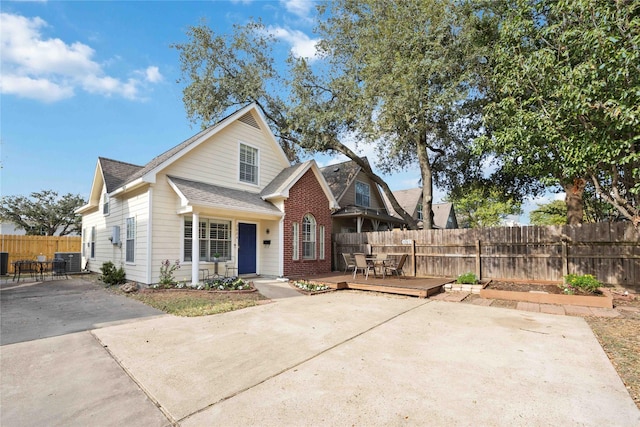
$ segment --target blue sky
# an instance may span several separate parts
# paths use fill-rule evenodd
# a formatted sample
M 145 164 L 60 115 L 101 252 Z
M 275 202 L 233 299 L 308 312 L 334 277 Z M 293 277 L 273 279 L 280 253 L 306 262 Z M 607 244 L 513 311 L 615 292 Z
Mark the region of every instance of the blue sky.
M 313 31 L 314 2 L 299 0 L 254 1 L 127 1 L 113 2 L 91 1 L 2 1 L 1 6 L 0 39 L 1 60 L 0 139 L 0 195 L 25 195 L 50 188 L 61 194 L 72 193 L 88 197 L 98 156 L 144 165 L 155 156 L 195 134 L 200 128 L 188 121 L 182 101 L 182 85 L 175 82 L 180 76 L 178 51 L 169 47 L 172 43 L 186 42 L 186 28 L 204 21 L 218 34 L 230 33 L 234 24 L 243 24 L 252 18 L 260 18 L 281 42 L 278 49 L 283 63 L 289 50 L 300 56 L 312 56 L 315 42 Z M 419 170 L 413 165 L 407 171 L 384 177 L 393 191 L 418 186 Z M 324 165 L 346 159 L 315 156 L 319 164 Z M 359 152 L 374 160 L 376 154 L 372 148 Z M 445 195 L 436 190 L 434 200 L 438 201 Z

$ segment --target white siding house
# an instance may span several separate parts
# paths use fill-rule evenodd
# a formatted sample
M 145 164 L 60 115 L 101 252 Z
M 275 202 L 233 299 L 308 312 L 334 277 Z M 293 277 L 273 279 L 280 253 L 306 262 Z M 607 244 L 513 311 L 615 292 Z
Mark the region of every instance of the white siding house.
M 162 261 L 180 262 L 181 266 L 174 274 L 178 280 L 200 281 L 205 270 L 225 274 L 225 263 L 232 264 L 240 275 L 259 274 L 269 276 L 283 276 L 285 260 L 282 246 L 283 220 L 286 214 L 283 202 L 288 196 L 284 187 L 273 193 L 274 183 L 283 180 L 283 175 L 297 181 L 307 170 L 318 170 L 314 160 L 303 164 L 303 168 L 291 166 L 259 110 L 252 104 L 240 110 L 153 159 L 144 167 L 104 158 L 98 158 L 89 203 L 76 211 L 83 215 L 83 255 L 88 261 L 88 270 L 99 272 L 104 262 L 110 261 L 125 268 L 127 279 L 149 284 L 158 282 Z M 320 185 L 326 189 L 326 210 L 337 209 L 337 204 L 319 171 Z M 269 195 L 261 194 L 270 183 Z

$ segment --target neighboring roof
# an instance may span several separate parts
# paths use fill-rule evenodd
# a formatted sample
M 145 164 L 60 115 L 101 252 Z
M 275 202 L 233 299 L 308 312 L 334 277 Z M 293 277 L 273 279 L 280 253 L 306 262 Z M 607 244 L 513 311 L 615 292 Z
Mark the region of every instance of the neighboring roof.
M 123 185 L 127 181 L 144 167 L 102 157 L 99 157 L 98 159 L 103 176 L 107 192 L 111 192 Z
M 356 178 L 361 169 L 352 159 L 344 162 L 324 167 L 320 169 L 327 183 L 331 189 L 335 197 L 339 202 L 345 192 Z M 368 162 L 367 157 L 361 158 L 366 162 Z
M 390 223 L 404 224 L 403 220 L 396 217 L 391 216 L 379 211 L 379 210 L 350 205 L 339 210 L 332 214 L 332 217 L 347 218 L 363 217 L 372 220 L 378 220 L 383 222 Z
M 411 189 L 401 190 L 392 192 L 398 203 L 405 211 L 411 215 L 416 211 L 416 207 L 420 201 L 422 196 L 422 188 L 413 188 Z M 385 201 L 388 210 L 392 215 L 400 217 L 400 216 L 393 208 L 388 200 L 385 195 Z
M 434 213 L 434 217 L 433 221 L 436 228 L 447 228 L 447 223 L 453 209 L 453 203 L 439 203 L 437 204 L 432 204 L 432 209 Z
M 281 216 L 282 212 L 272 204 L 262 199 L 259 194 L 189 180 L 177 177 L 168 176 L 169 182 L 181 197 L 184 206 L 206 206 L 227 209 L 239 210 Z

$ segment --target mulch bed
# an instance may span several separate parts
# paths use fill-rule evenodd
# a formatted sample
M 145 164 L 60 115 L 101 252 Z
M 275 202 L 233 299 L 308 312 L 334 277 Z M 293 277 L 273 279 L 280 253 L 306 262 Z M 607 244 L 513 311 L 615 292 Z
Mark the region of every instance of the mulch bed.
M 517 282 L 497 281 L 492 281 L 485 287 L 488 289 L 502 290 L 516 292 L 545 292 L 549 294 L 564 294 L 563 288 L 560 287 L 560 285 L 552 284 L 524 283 Z M 603 294 L 594 294 L 577 290 L 574 295 L 598 296 Z

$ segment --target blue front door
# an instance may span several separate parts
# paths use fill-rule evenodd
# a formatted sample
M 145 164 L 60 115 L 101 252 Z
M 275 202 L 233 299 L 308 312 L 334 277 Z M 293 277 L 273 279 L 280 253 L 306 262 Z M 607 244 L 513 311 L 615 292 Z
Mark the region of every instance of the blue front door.
M 256 273 L 256 224 L 239 223 L 238 246 L 238 274 L 247 274 Z

